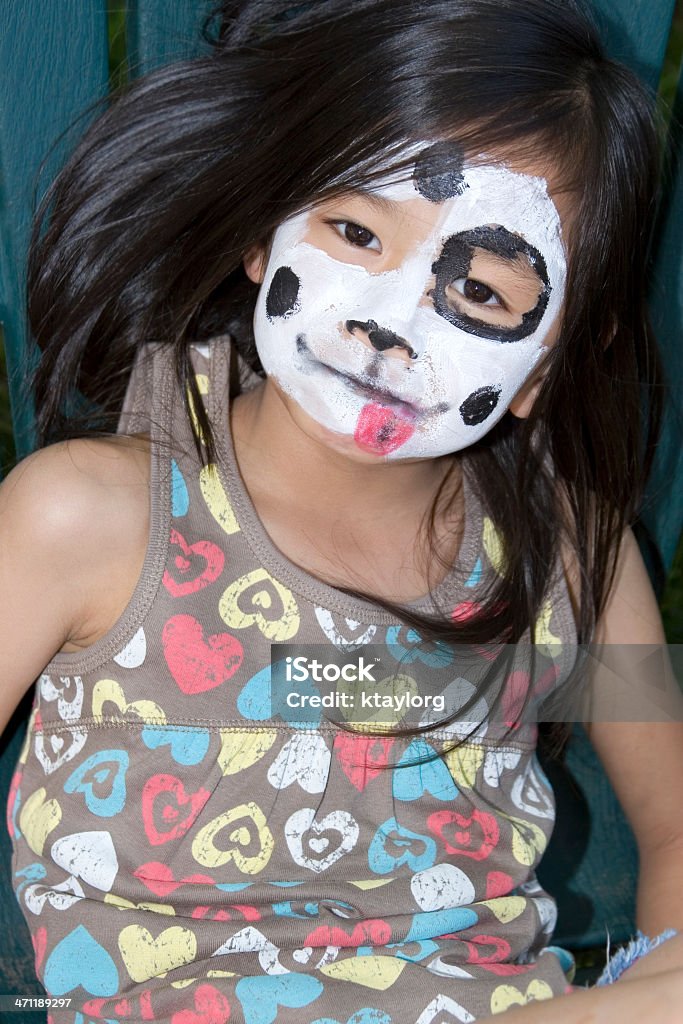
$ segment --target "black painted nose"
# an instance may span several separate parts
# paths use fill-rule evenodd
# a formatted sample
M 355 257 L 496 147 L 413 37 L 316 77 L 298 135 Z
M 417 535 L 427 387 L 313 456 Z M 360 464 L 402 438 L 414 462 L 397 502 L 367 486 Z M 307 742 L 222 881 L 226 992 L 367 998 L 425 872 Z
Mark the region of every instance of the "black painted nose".
M 371 344 L 379 352 L 394 348 L 406 350 L 411 359 L 417 359 L 417 354 L 407 341 L 395 333 L 387 329 L 379 327 L 374 320 L 363 322 L 355 320 L 347 320 L 345 325 L 347 330 L 353 335 L 357 329 L 366 333 Z

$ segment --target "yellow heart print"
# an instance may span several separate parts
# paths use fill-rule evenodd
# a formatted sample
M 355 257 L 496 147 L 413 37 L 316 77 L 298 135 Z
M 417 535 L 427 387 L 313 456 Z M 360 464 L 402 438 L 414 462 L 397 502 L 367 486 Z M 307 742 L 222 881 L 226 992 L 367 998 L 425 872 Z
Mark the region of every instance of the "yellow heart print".
M 188 387 L 187 392 L 188 405 L 194 434 L 199 439 L 202 444 L 206 444 L 205 438 L 202 431 L 197 418 L 194 402 Z M 195 379 L 199 393 L 203 397 L 209 393 L 209 377 L 205 374 L 196 374 Z
M 181 966 L 190 963 L 195 959 L 197 950 L 197 941 L 193 932 L 180 926 L 173 926 L 165 929 L 155 939 L 145 927 L 130 924 L 121 931 L 118 938 L 118 944 L 121 955 L 129 975 L 134 982 L 141 983 Z
M 216 521 L 228 535 L 239 532 L 240 527 L 227 494 L 222 484 L 217 468 L 214 464 L 208 464 L 202 468 L 199 475 L 200 489 L 210 513 Z
M 492 566 L 498 575 L 502 576 L 505 574 L 506 562 L 504 549 L 502 539 L 500 534 L 493 522 L 489 517 L 485 517 L 483 525 L 483 544 L 485 551 Z
M 232 860 L 237 868 L 245 874 L 256 874 L 265 868 L 269 861 L 274 847 L 274 839 L 261 809 L 253 802 L 239 805 L 216 817 L 198 832 L 192 844 L 192 854 L 196 861 L 204 867 L 216 868 Z M 221 849 L 215 841 L 219 833 L 233 825 L 237 826 L 228 833 L 227 839 L 235 845 L 228 849 Z M 243 849 L 251 845 L 254 838 L 254 828 L 259 844 L 258 852 L 250 855 L 243 853 Z
M 47 837 L 60 823 L 62 816 L 61 807 L 55 798 L 46 801 L 46 788 L 40 788 L 29 796 L 22 808 L 19 817 L 19 826 L 31 850 L 38 856 L 42 855 L 43 850 Z
M 443 756 L 451 775 L 460 789 L 473 788 L 477 773 L 484 760 L 485 752 L 481 747 L 473 744 L 468 744 L 451 749 Z
M 547 983 L 539 979 L 534 979 L 527 987 L 524 993 L 514 986 L 507 984 L 498 986 L 491 995 L 491 1010 L 493 1014 L 502 1013 L 513 1005 L 524 1005 L 530 1002 L 553 998 L 553 990 Z
M 299 629 L 300 617 L 297 604 L 292 593 L 264 569 L 259 568 L 239 578 L 226 589 L 219 602 L 219 614 L 230 629 L 243 629 L 255 624 L 266 638 L 274 642 L 283 642 L 295 636 Z
M 113 704 L 123 716 L 130 712 L 146 723 L 153 724 L 166 724 L 166 717 L 164 711 L 153 701 L 144 699 L 128 702 L 120 684 L 114 680 L 108 679 L 101 679 L 94 685 L 92 700 L 92 713 L 94 718 L 100 721 L 105 717 L 102 710 L 104 705 L 109 702 Z
M 222 771 L 223 775 L 232 775 L 247 769 L 261 759 L 274 743 L 277 736 L 277 731 L 273 729 L 268 729 L 249 731 L 242 729 L 234 730 L 220 729 L 221 746 L 217 759 Z
M 320 967 L 320 972 L 332 978 L 352 982 L 375 990 L 384 991 L 393 985 L 406 966 L 406 961 L 396 957 L 378 956 L 371 955 L 347 959 Z

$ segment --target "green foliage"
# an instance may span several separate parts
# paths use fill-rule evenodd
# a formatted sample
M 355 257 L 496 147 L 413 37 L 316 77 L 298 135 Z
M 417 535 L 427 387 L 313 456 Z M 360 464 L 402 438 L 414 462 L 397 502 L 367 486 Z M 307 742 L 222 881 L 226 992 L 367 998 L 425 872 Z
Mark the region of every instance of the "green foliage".
M 683 644 L 683 537 L 677 551 L 661 604 L 662 615 L 667 639 L 670 644 Z
M 109 80 L 110 88 L 113 92 L 124 86 L 128 79 L 127 47 L 126 40 L 126 5 L 125 0 L 109 0 L 108 7 L 109 66 Z
M 681 71 L 681 63 L 683 52 L 683 0 L 679 0 L 674 13 L 668 45 L 659 85 L 658 94 L 666 112 L 673 108 Z

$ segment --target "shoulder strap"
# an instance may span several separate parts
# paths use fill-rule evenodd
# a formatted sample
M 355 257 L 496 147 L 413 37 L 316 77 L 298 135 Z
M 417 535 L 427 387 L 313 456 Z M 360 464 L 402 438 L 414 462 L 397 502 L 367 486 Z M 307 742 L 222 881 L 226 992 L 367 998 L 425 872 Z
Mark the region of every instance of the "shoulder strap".
M 158 352 L 158 346 L 146 345 L 138 351 L 129 380 L 117 428 L 118 434 L 145 434 L 151 436 L 154 366 L 154 359 Z

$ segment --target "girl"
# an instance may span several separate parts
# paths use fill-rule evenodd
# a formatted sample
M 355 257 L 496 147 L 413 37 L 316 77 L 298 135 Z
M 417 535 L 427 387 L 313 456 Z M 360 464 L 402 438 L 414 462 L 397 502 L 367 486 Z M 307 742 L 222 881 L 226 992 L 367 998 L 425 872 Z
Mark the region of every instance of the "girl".
M 683 942 L 675 936 L 629 970 L 624 982 L 567 997 L 572 958 L 550 944 L 555 908 L 533 875 L 555 817 L 551 793 L 536 760 L 532 706 L 571 675 L 576 641 L 662 643 L 656 605 L 629 532 L 653 435 L 642 446 L 641 395 L 656 392 L 656 359 L 643 308 L 642 284 L 656 173 L 656 142 L 647 102 L 630 74 L 605 58 L 586 19 L 567 0 L 358 0 L 222 4 L 211 56 L 162 69 L 129 89 L 94 125 L 47 197 L 30 260 L 30 316 L 43 355 L 35 386 L 44 447 L 9 476 L 1 491 L 0 580 L 5 594 L 0 667 L 4 718 L 34 679 L 37 697 L 9 806 L 17 896 L 33 933 L 38 973 L 53 1001 L 52 1021 L 299 1021 L 397 1024 L 473 1020 L 506 1011 L 509 1022 L 674 1021 L 683 988 Z M 681 814 L 673 779 L 683 775 L 681 726 L 595 724 L 591 734 L 638 834 L 642 869 L 638 925 L 652 937 L 683 926 Z M 448 698 L 448 708 L 378 729 L 323 716 L 311 656 L 361 655 L 379 645 L 395 691 Z M 291 679 L 292 650 L 305 670 L 300 688 Z M 360 693 L 386 694 L 387 679 L 379 676 Z M 530 639 L 540 645 L 526 669 Z

